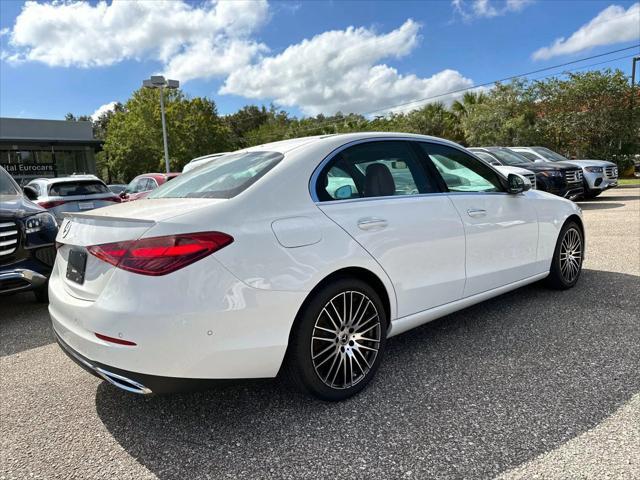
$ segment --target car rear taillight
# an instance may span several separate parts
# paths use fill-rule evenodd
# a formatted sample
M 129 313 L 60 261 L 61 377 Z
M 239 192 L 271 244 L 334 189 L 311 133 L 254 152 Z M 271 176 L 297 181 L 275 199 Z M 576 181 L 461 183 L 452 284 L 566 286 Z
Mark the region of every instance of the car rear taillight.
M 91 246 L 86 249 L 94 256 L 121 269 L 144 275 L 157 276 L 168 274 L 197 261 L 232 243 L 234 238 L 229 235 L 221 232 L 203 232 L 147 238 L 138 240 L 118 242 Z
M 36 203 L 42 207 L 46 209 L 54 208 L 55 207 L 63 204 L 67 202 L 63 200 L 59 200 L 57 201 L 37 201 Z
M 113 197 L 107 197 L 109 198 L 100 199 L 103 201 L 109 201 L 117 203 L 121 203 L 121 198 L 117 196 L 114 195 Z

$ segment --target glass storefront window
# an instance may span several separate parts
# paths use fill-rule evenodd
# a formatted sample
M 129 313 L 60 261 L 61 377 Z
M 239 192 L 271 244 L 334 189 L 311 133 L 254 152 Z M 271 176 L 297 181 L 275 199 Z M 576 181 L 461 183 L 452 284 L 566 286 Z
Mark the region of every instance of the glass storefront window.
M 32 165 L 36 164 L 55 165 L 55 176 L 66 176 L 75 173 L 95 173 L 95 162 L 93 149 L 89 147 L 61 147 L 52 146 L 37 148 L 24 146 L 10 149 L 0 147 L 0 164 L 6 168 L 19 183 L 23 184 L 36 177 L 48 176 L 54 176 L 54 172 L 29 173 L 21 175 L 16 167 L 20 164 Z

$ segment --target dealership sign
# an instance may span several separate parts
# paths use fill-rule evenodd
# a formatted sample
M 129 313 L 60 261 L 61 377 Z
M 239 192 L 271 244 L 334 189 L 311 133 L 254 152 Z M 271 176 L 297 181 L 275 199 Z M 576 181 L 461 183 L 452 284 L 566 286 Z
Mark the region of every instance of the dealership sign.
M 0 164 L 7 172 L 13 176 L 18 177 L 32 176 L 53 177 L 56 175 L 55 163 L 32 163 L 26 162 L 24 163 L 0 163 Z

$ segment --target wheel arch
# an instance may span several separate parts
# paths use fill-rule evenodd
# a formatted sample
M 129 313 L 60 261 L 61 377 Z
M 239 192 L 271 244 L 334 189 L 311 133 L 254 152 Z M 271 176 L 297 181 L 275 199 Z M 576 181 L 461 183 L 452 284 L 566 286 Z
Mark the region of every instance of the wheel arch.
M 395 299 L 392 292 L 390 293 L 381 279 L 375 273 L 368 269 L 361 267 L 352 266 L 339 269 L 325 276 L 307 295 L 299 308 L 289 334 L 289 339 L 291 339 L 291 333 L 299 320 L 301 313 L 309 302 L 320 289 L 334 281 L 345 278 L 356 278 L 366 283 L 374 289 L 379 296 L 384 306 L 387 322 L 387 332 L 391 325 L 391 317 L 392 311 L 391 304 L 392 298 Z
M 574 214 L 569 215 L 565 220 L 563 226 L 568 223 L 568 222 L 573 221 L 578 225 L 581 231 L 583 238 L 583 242 L 585 238 L 585 233 L 584 224 L 582 218 L 578 215 L 574 213 Z
M 582 235 L 583 247 L 583 262 L 586 257 L 586 236 L 585 232 L 584 223 L 582 219 L 579 215 L 574 213 L 568 216 L 563 225 L 564 227 L 568 222 L 573 221 L 577 224 L 580 229 Z

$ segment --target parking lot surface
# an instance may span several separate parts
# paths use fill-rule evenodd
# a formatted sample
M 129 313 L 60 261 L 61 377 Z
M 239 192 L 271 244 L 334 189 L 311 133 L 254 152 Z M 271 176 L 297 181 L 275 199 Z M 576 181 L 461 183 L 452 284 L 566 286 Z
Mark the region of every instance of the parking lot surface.
M 338 404 L 323 403 L 298 395 L 278 380 L 246 383 L 203 392 L 145 398 L 122 392 L 91 376 L 70 361 L 53 341 L 46 307 L 33 302 L 31 294 L 0 298 L 0 479 L 49 478 L 154 478 L 165 479 L 210 478 L 362 478 L 640 478 L 640 302 L 640 188 L 617 188 L 589 202 L 581 202 L 587 226 L 587 258 L 581 279 L 575 289 L 559 293 L 534 284 L 449 316 L 391 339 L 381 369 L 369 388 L 356 397 Z

